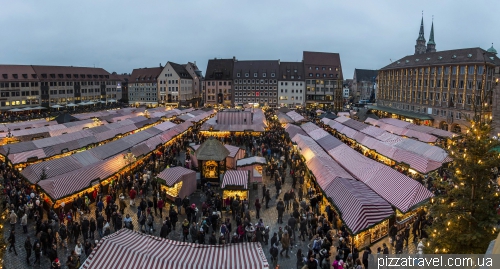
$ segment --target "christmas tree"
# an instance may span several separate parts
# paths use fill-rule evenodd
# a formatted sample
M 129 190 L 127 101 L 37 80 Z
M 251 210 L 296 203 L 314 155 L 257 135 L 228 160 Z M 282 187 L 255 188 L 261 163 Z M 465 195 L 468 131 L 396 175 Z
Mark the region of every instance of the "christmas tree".
M 489 244 L 497 235 L 496 225 L 498 221 L 497 208 L 500 202 L 495 175 L 495 170 L 500 164 L 500 153 L 494 149 L 499 146 L 499 141 L 490 137 L 492 128 L 491 124 L 492 120 L 490 107 L 491 103 L 491 94 L 485 94 L 484 90 L 477 93 L 479 97 L 473 107 L 474 116 L 466 119 L 470 122 L 466 133 L 453 138 L 449 144 L 448 151 L 453 160 L 449 169 L 450 175 L 450 182 L 444 182 L 446 190 L 445 194 L 431 199 L 430 216 L 433 223 L 426 230 L 429 236 L 425 252 L 430 254 L 435 253 L 462 254 L 485 254 Z

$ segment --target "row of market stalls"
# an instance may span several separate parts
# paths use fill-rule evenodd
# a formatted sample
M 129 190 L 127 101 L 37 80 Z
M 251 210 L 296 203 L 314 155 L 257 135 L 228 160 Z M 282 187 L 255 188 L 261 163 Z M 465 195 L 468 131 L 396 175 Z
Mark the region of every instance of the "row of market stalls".
M 369 188 L 363 182 L 357 181 L 344 169 L 336 162 L 311 138 L 304 134 L 302 134 L 298 133 L 292 137 L 292 141 L 297 144 L 309 170 L 312 175 L 314 180 L 323 191 L 328 202 L 332 204 L 342 221 L 353 235 L 356 247 L 361 247 L 377 240 L 388 233 L 388 220 L 394 213 L 390 204 Z M 368 236 L 362 236 L 363 240 L 358 235 L 361 233 Z M 301 127 L 292 127 L 287 130 Z
M 86 269 L 119 268 L 125 269 L 148 268 L 175 268 L 198 269 L 220 268 L 249 269 L 265 269 L 270 267 L 260 243 L 256 242 L 221 245 L 202 245 L 194 243 L 182 242 L 161 238 L 141 233 L 124 228 L 117 232 L 103 238 L 99 242 L 87 259 L 86 259 L 81 268 Z
M 104 122 L 97 122 L 88 126 L 76 125 L 55 131 L 49 133 L 50 137 L 0 146 L 0 153 L 4 156 L 8 156 L 10 162 L 16 168 L 22 168 L 31 163 L 58 157 L 61 155 L 70 155 L 76 150 L 83 150 L 101 144 L 105 143 L 113 139 L 122 137 L 132 133 L 163 122 L 162 117 L 151 118 L 147 118 L 143 116 L 137 116 L 111 123 Z M 173 110 L 162 112 L 164 117 L 171 117 L 178 114 L 180 111 Z M 88 121 L 94 122 L 90 119 L 81 121 L 68 123 L 68 125 Z M 52 125 L 53 126 L 59 126 L 64 124 Z M 34 129 L 29 129 L 24 131 L 30 131 Z M 44 129 L 49 127 L 40 127 Z
M 264 113 L 262 109 L 254 108 L 249 108 L 244 110 L 228 109 L 223 111 L 219 111 L 216 116 L 208 120 L 201 126 L 200 131 L 202 135 L 209 136 L 224 137 L 230 135 L 237 135 L 237 136 L 246 134 L 255 135 L 259 135 L 267 129 L 267 122 Z
M 402 137 L 388 132 L 377 127 L 365 124 L 361 122 L 344 117 L 339 117 L 334 120 L 323 119 L 322 122 L 330 128 L 338 133 L 345 139 L 360 147 L 364 155 L 370 155 L 376 159 L 381 161 L 388 165 L 393 166 L 398 165 L 412 173 L 419 173 L 424 175 L 438 169 L 444 164 L 452 160 L 442 148 L 412 139 Z M 310 134 L 314 137 L 314 133 Z
M 382 122 L 376 119 L 371 118 L 367 118 L 364 122 L 380 128 L 381 129 L 394 134 L 405 137 L 416 139 L 422 142 L 429 143 L 435 143 L 438 139 L 439 138 L 434 135 L 430 134 L 410 129 L 408 129 L 388 124 Z
M 399 129 L 393 129 L 390 127 L 398 127 L 404 129 L 416 131 L 422 133 L 428 134 L 442 138 L 452 138 L 457 135 L 448 131 L 439 129 L 424 125 L 419 125 L 397 119 L 391 118 L 383 118 L 378 120 L 372 119 L 368 119 L 364 121 L 373 125 L 378 126 L 384 129 L 388 128 L 388 131 L 393 130 L 402 131 Z
M 100 145 L 90 149 L 62 157 L 27 166 L 21 173 L 30 183 L 38 185 L 42 192 L 46 194 L 45 201 L 51 206 L 59 207 L 62 203 L 69 204 L 76 195 L 85 194 L 91 191 L 99 185 L 104 188 L 111 182 L 120 178 L 123 173 L 148 160 L 158 147 L 168 145 L 176 140 L 192 127 L 193 122 L 187 122 L 176 124 L 166 121 L 152 127 L 134 130 L 128 135 Z M 116 124 L 131 120 L 131 118 L 116 123 Z
M 245 156 L 245 150 L 239 147 L 234 146 L 226 144 L 224 146 L 228 151 L 229 153 L 225 160 L 226 162 L 226 168 L 229 169 L 236 169 L 237 161 L 244 158 Z M 199 145 L 195 145 L 193 144 L 189 146 L 188 151 L 191 158 L 191 166 L 195 168 L 199 167 L 198 161 L 196 157 L 195 151 L 201 146 Z
M 396 209 L 397 223 L 401 229 L 407 223 L 416 212 L 433 194 L 426 189 L 423 185 L 412 179 L 387 166 L 364 156 L 312 123 L 308 123 L 301 126 L 303 131 L 296 129 L 300 127 L 290 125 L 286 127 L 286 131 L 295 143 L 306 161 L 309 168 L 315 177 L 318 184 L 328 197 L 333 195 L 328 192 L 339 191 L 340 187 L 328 186 L 329 182 L 336 179 L 322 179 L 333 175 L 339 178 L 354 179 L 365 184 L 370 189 Z M 352 223 L 350 229 L 355 234 L 355 246 L 363 246 L 370 242 L 374 242 L 387 234 L 389 221 L 366 227 L 357 231 L 352 230 Z M 340 210 L 339 204 L 345 201 L 335 200 L 331 197 L 334 205 Z M 334 163 L 325 163 L 328 158 L 333 159 Z M 346 217 L 342 216 L 342 220 L 348 225 Z M 347 214 L 348 210 L 338 213 L 342 215 Z M 357 188 L 361 188 L 358 183 L 353 183 Z M 360 197 L 370 197 L 366 194 Z M 353 193 L 351 196 L 358 197 Z M 358 214 L 357 218 L 363 217 Z M 319 158 L 317 161 L 312 158 Z M 380 208 L 380 205 L 373 208 Z

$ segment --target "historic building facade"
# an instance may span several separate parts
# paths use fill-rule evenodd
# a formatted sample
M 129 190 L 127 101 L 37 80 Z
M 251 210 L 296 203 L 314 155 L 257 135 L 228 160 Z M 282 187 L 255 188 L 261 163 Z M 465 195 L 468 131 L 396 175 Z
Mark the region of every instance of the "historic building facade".
M 284 107 L 289 107 L 302 106 L 305 101 L 305 90 L 304 71 L 302 62 L 280 62 L 278 80 L 278 105 Z
M 304 72 L 306 87 L 306 105 L 310 107 L 328 108 L 341 111 L 343 107 L 343 92 L 342 88 L 343 80 L 340 55 L 337 53 L 313 52 L 305 51 L 304 50 L 303 55 Z
M 422 50 L 425 43 L 423 36 L 423 23 L 422 21 L 414 55 L 404 57 L 380 69 L 378 76 L 378 87 L 377 106 L 372 109 L 385 113 L 390 113 L 399 118 L 459 133 L 464 131 L 467 124 L 467 119 L 474 117 L 474 106 L 483 104 L 492 107 L 495 94 L 493 90 L 496 85 L 496 76 L 500 62 L 493 47 L 488 50 L 477 48 L 471 48 L 442 51 L 435 51 L 434 33 L 432 25 L 430 38 L 425 51 Z
M 231 59 L 211 59 L 208 61 L 206 73 L 203 85 L 204 85 L 204 94 L 203 92 L 204 103 L 207 105 L 217 105 L 215 104 L 230 106 L 232 105 L 233 95 L 233 73 L 234 63 L 236 60 L 235 56 Z
M 141 105 L 154 106 L 158 106 L 158 82 L 159 76 L 163 68 L 161 67 L 134 69 L 129 80 L 128 97 L 129 103 L 137 106 Z
M 121 98 L 121 91 L 119 91 L 118 86 L 120 79 L 113 76 L 105 70 L 101 68 L 78 67 L 68 66 L 49 66 L 27 65 L 0 65 L 0 108 L 5 109 L 9 109 L 19 107 L 30 107 L 42 105 L 46 107 L 57 104 L 64 105 L 70 103 L 79 103 L 83 101 L 101 101 L 105 102 L 111 98 L 116 100 Z
M 352 86 L 354 98 L 354 102 L 358 102 L 361 100 L 366 100 L 375 99 L 376 94 L 375 89 L 376 91 L 376 78 L 378 74 L 378 70 L 355 69 L 352 82 Z
M 252 61 L 237 61 L 234 63 L 233 76 L 233 91 L 234 95 L 233 100 L 233 104 L 243 104 L 252 103 L 267 104 L 271 107 L 278 107 L 278 84 L 279 60 L 254 60 Z

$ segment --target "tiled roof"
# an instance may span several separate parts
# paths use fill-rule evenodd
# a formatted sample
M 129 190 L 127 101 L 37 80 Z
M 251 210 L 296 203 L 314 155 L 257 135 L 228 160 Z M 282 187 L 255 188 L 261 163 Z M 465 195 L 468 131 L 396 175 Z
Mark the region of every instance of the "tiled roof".
M 410 55 L 402 58 L 380 69 L 382 70 L 386 70 L 402 68 L 435 65 L 457 64 L 466 63 L 482 63 L 486 62 L 500 66 L 500 59 L 496 56 L 478 47 L 475 48 L 470 48 L 451 50 L 428 53 L 416 55 Z
M 356 79 L 358 82 L 363 81 L 374 81 L 378 74 L 378 70 L 357 69 L 356 69 L 355 70 L 355 75 Z
M 163 68 L 161 67 L 155 67 L 153 68 L 146 68 L 134 69 L 130 77 L 130 82 L 133 83 L 137 81 L 138 82 L 156 82 L 157 78 L 160 74 Z
M 328 76 L 333 73 L 333 77 L 342 79 L 343 75 L 342 74 L 340 55 L 337 53 L 317 52 L 303 51 L 303 60 L 305 71 L 304 71 L 306 76 L 309 73 L 315 73 L 319 72 L 328 74 Z M 333 68 L 330 71 L 329 69 L 325 70 L 309 70 L 308 67 L 334 67 L 338 68 L 338 72 Z
M 233 77 L 234 79 L 239 78 L 246 78 L 245 74 L 249 72 L 249 76 L 247 78 L 254 79 L 258 78 L 259 79 L 277 79 L 278 74 L 279 70 L 279 64 L 278 60 L 250 60 L 248 61 L 238 61 L 234 63 L 234 70 Z M 272 73 L 274 73 L 276 77 L 272 78 Z M 240 73 L 240 77 L 236 77 L 238 73 Z M 257 77 L 254 77 L 254 73 L 257 73 Z M 262 76 L 265 72 L 266 76 Z
M 169 64 L 170 64 L 174 70 L 181 79 L 192 79 L 192 78 L 188 71 L 186 70 L 185 65 L 181 65 L 176 63 L 170 62 L 166 63 Z
M 205 78 L 205 80 L 232 80 L 233 78 L 233 74 L 234 60 L 232 59 L 211 59 L 208 61 L 207 68 Z
M 303 81 L 304 79 L 304 66 L 302 62 L 280 62 L 278 79 L 281 80 L 292 80 Z

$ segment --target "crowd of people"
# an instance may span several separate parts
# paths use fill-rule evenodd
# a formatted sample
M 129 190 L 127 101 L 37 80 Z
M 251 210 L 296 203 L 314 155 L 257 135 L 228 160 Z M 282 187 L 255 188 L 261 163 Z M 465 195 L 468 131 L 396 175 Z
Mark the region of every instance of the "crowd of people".
M 220 137 L 221 142 L 246 147 L 249 156 L 262 156 L 266 158 L 265 179 L 255 201 L 239 196 L 223 198 L 219 189 L 207 183 L 203 188 L 203 201 L 191 201 L 189 196 L 170 199 L 154 177 L 162 168 L 181 165 L 189 167 L 189 153 L 184 160 L 180 160 L 181 153 L 185 152 L 189 143 L 202 143 L 206 138 L 197 131 L 198 125 L 168 146 L 160 148 L 145 161 L 135 166 L 131 172 L 121 173 L 118 179 L 106 186 L 100 186 L 77 198 L 70 204 L 54 210 L 44 205 L 43 197 L 20 178 L 16 171 L 2 163 L 1 170 L 5 188 L 4 208 L 9 209 L 11 228 L 9 251 L 13 250 L 17 256 L 16 232 L 28 233 L 33 228 L 35 236 L 27 238 L 23 245 L 26 251 L 26 264 L 39 264 L 44 257 L 50 260 L 52 268 L 60 268 L 65 265 L 70 269 L 79 267 L 94 249 L 99 239 L 123 228 L 130 229 L 171 239 L 176 238 L 173 234 L 180 234 L 179 240 L 201 244 L 232 244 L 244 242 L 259 242 L 268 248 L 270 259 L 274 267 L 286 259 L 296 259 L 296 268 L 343 268 L 352 269 L 368 268 L 369 247 L 362 252 L 352 245 L 350 235 L 331 206 L 324 202 L 322 191 L 308 176 L 307 167 L 300 156 L 300 152 L 295 151 L 289 138 L 281 124 L 273 118 L 274 111 L 266 111 L 268 130 L 257 137 L 248 135 Z M 414 238 L 426 236 L 424 228 L 430 224 L 423 213 L 412 226 Z M 390 235 L 397 252 L 402 241 L 408 244 L 409 230 L 395 231 L 390 229 Z M 262 212 L 276 209 L 277 219 L 262 218 Z M 58 257 L 58 248 L 65 250 L 68 256 Z M 291 258 L 290 251 L 295 248 L 296 256 Z M 125 213 L 127 206 L 135 210 Z M 385 248 L 376 251 L 386 253 Z M 76 246 L 69 250 L 69 244 Z

